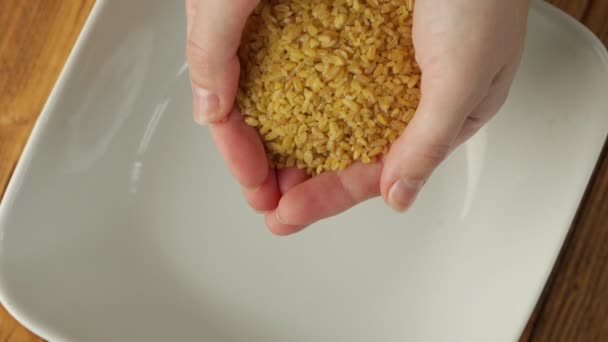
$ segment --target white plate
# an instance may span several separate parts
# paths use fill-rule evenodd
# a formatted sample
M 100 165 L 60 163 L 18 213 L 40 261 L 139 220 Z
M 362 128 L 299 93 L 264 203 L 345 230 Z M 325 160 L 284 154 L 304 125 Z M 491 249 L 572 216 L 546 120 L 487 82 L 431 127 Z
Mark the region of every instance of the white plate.
M 193 125 L 184 56 L 183 1 L 145 0 L 99 0 L 37 125 L 0 208 L 0 298 L 9 311 L 34 332 L 50 340 L 93 341 L 510 341 L 518 337 L 548 276 L 601 150 L 608 129 L 608 56 L 602 45 L 582 26 L 546 4 L 534 4 L 524 62 L 507 105 L 495 121 L 440 168 L 412 211 L 402 217 L 375 200 L 290 238 L 277 238 L 266 231 L 260 218 L 248 208 L 216 152 L 206 130 Z

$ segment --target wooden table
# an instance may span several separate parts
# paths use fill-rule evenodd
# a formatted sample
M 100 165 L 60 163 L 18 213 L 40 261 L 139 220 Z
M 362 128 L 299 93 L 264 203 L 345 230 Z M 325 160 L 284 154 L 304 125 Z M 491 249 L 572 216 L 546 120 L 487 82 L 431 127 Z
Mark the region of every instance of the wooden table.
M 1 0 L 0 5 L 0 193 L 1 197 L 32 128 L 82 26 L 95 0 Z M 530 341 L 608 341 L 608 145 L 604 151 L 551 277 L 521 340 Z M 608 45 L 608 0 L 552 0 L 552 2 L 583 22 Z M 43 341 L 18 324 L 0 305 L 0 342 Z

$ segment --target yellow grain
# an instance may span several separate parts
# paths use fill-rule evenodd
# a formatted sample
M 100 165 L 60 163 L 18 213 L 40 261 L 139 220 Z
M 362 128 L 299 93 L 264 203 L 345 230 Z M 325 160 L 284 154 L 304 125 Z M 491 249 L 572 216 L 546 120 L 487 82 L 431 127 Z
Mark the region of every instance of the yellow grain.
M 258 130 L 267 151 L 270 166 L 278 168 L 298 167 L 313 175 L 329 171 L 343 170 L 356 160 L 369 164 L 387 152 L 391 145 L 405 129 L 415 113 L 420 97 L 420 71 L 414 59 L 415 53 L 411 36 L 414 5 L 413 0 L 262 0 L 246 24 L 239 52 L 241 75 L 236 101 L 245 116 L 245 122 Z

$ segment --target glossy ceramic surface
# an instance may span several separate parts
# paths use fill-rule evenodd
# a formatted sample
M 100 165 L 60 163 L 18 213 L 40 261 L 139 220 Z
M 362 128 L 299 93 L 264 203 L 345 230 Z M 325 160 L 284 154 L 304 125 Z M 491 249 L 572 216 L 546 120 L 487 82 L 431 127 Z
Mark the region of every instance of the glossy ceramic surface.
M 179 1 L 99 0 L 41 117 L 0 206 L 0 300 L 20 321 L 42 337 L 59 341 L 391 341 L 512 341 L 518 337 L 540 293 L 567 232 L 608 131 L 608 57 L 602 45 L 583 27 L 542 2 L 534 5 L 524 61 L 508 103 L 492 123 L 441 166 L 409 214 L 395 215 L 379 200 L 369 202 L 345 214 L 316 225 L 296 236 L 280 239 L 267 232 L 260 217 L 249 210 L 211 142 L 207 129 L 193 125 L 185 61 L 183 4 Z

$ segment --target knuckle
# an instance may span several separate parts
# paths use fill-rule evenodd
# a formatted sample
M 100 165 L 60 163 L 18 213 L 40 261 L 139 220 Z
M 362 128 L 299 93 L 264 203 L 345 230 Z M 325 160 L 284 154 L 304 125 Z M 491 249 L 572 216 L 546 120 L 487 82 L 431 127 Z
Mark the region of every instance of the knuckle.
M 456 70 L 452 71 L 447 74 L 446 75 L 448 85 L 454 92 L 456 96 L 462 98 L 463 100 L 468 99 L 475 99 L 478 103 L 485 94 L 485 90 L 488 88 L 488 82 L 485 82 L 483 78 L 479 77 L 480 74 L 466 68 Z M 478 76 L 471 76 L 476 75 Z
M 195 70 L 200 73 L 206 73 L 212 69 L 211 61 L 212 59 L 210 54 L 207 50 L 203 48 L 201 44 L 190 38 L 187 40 L 186 51 L 186 55 L 191 69 Z
M 435 166 L 442 162 L 448 155 L 451 147 L 449 144 L 439 143 L 428 143 L 419 149 L 419 155 L 428 165 Z
M 465 130 L 475 132 L 479 130 L 485 123 L 485 119 L 481 117 L 472 115 L 468 117 L 467 117 L 464 124 L 462 129 Z
M 510 91 L 510 86 L 507 86 L 497 91 L 497 98 L 498 98 L 496 102 L 497 104 L 497 108 L 495 112 L 496 112 L 505 105 L 505 104 L 509 97 Z
M 459 134 L 459 139 L 462 140 L 467 140 L 473 136 L 481 129 L 482 125 L 483 124 L 479 124 L 479 121 L 469 121 L 469 119 L 467 119 L 467 120 L 463 126 Z
M 426 80 L 427 86 L 447 94 L 452 94 L 453 99 L 461 99 L 465 102 L 470 99 L 475 99 L 479 101 L 485 96 L 492 83 L 493 75 L 490 68 L 487 70 L 480 70 L 480 66 L 485 64 L 483 60 L 477 60 L 475 57 L 465 61 L 456 61 L 447 59 L 443 56 L 429 56 L 424 60 L 424 64 L 420 66 L 423 68 L 423 86 Z

